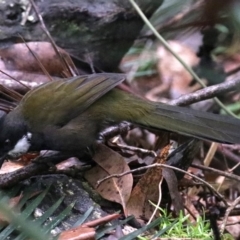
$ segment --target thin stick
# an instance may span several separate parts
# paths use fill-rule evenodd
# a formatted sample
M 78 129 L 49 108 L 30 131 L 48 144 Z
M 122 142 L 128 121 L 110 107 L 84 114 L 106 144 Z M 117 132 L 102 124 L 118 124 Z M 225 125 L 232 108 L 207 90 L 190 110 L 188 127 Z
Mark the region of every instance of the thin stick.
M 150 165 L 127 171 L 124 172 L 120 174 L 113 174 L 106 177 L 98 181 L 97 182 L 97 187 L 103 182 L 111 178 L 115 178 L 113 177 L 119 178 L 125 175 L 140 171 L 145 170 L 150 168 L 159 167 L 163 167 L 172 169 L 183 173 L 186 174 L 199 181 L 206 185 L 211 191 L 223 201 L 226 206 L 230 206 L 229 205 L 222 195 L 215 190 L 211 185 L 202 179 L 184 170 L 180 169 L 176 167 L 171 166 L 164 164 L 155 163 Z
M 226 93 L 232 91 L 238 91 L 240 88 L 240 79 L 234 79 L 223 83 L 210 86 L 192 93 L 187 94 L 180 97 L 176 99 L 170 101 L 169 104 L 174 105 L 178 105 L 185 106 L 193 103 L 212 98 L 218 95 Z
M 74 73 L 73 72 L 67 63 L 65 59 L 61 54 L 57 47 L 56 46 L 55 42 L 51 36 L 51 35 L 46 27 L 42 17 L 41 14 L 39 14 L 37 7 L 34 1 L 35 0 L 30 0 L 30 1 L 37 16 L 41 24 L 41 26 L 43 30 L 49 39 L 52 44 L 52 45 L 60 60 L 62 61 L 64 67 L 65 65 L 68 71 L 71 76 L 74 76 Z
M 129 0 L 130 2 L 138 13 L 145 23 L 157 38 L 170 53 L 179 61 L 182 65 L 191 75 L 202 87 L 206 87 L 206 85 L 197 75 L 193 70 L 192 68 L 187 65 L 183 59 L 172 50 L 170 46 L 165 39 L 161 36 L 150 22 L 146 17 L 142 11 L 137 4 L 136 4 L 134 0 Z M 218 98 L 214 97 L 215 102 L 227 113 L 232 116 L 236 118 L 238 118 L 239 117 L 225 107 L 224 105 Z
M 191 166 L 192 167 L 200 169 L 206 171 L 208 171 L 216 173 L 230 179 L 235 180 L 240 182 L 240 176 L 238 176 L 232 173 L 222 171 L 214 168 L 208 167 L 201 165 L 192 163 Z
M 220 232 L 223 233 L 225 229 L 228 218 L 231 212 L 240 202 L 240 197 L 238 197 L 238 198 L 234 200 L 234 201 L 227 209 L 224 217 L 220 228 Z

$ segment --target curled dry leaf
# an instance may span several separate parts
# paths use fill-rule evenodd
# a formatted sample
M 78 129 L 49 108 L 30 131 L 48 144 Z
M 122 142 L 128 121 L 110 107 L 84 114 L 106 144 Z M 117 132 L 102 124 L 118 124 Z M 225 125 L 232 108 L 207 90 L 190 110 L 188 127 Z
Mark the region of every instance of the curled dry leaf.
M 162 170 L 159 166 L 155 168 L 151 168 L 146 171 L 146 172 L 136 185 L 133 190 L 131 194 L 131 196 L 128 202 L 127 203 L 127 215 L 134 215 L 136 219 L 140 220 L 143 216 L 144 219 L 149 219 L 151 216 L 154 210 L 154 206 L 153 206 L 148 202 L 151 201 L 156 204 L 158 202 L 159 194 L 159 184 L 162 178 Z M 165 163 L 168 156 L 171 145 L 167 145 L 162 151 L 159 157 L 157 157 L 156 162 L 157 163 Z
M 119 154 L 104 145 L 99 145 L 96 150 L 95 154 L 93 158 L 97 165 L 90 170 L 86 172 L 85 177 L 92 186 L 95 187 L 98 181 L 112 174 L 119 174 L 130 170 L 130 169 L 123 157 Z M 125 213 L 126 204 L 130 196 L 132 188 L 133 182 L 133 178 L 131 174 L 128 174 L 124 176 L 119 178 L 111 178 L 101 183 L 96 189 L 99 194 L 104 198 L 111 201 L 116 202 L 122 205 Z

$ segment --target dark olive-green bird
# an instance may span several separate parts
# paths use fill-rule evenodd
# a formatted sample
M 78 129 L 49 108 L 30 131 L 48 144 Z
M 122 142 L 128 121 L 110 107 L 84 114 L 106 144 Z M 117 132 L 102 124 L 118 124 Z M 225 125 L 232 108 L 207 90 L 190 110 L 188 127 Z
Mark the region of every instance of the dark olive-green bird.
M 114 88 L 126 78 L 121 74 L 109 74 L 105 73 L 74 77 L 69 79 L 63 79 L 50 82 L 28 92 L 16 108 L 0 120 L 0 156 L 2 159 L 6 157 L 15 158 L 29 151 L 49 150 L 53 150 L 70 153 L 73 155 L 78 155 L 88 147 L 93 146 L 98 138 L 100 132 L 110 125 L 118 123 L 125 120 L 135 124 L 152 128 L 176 132 L 180 134 L 213 141 L 227 143 L 240 143 L 240 120 L 235 119 L 227 116 L 222 116 L 205 112 L 197 111 L 187 108 L 168 105 L 145 100 L 116 88 Z

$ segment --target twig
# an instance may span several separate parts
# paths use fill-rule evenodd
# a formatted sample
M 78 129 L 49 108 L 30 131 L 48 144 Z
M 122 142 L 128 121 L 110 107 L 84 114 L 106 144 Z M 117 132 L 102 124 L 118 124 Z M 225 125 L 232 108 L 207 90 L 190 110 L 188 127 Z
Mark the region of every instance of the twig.
M 140 153 L 152 156 L 153 157 L 157 157 L 157 155 L 155 151 L 146 149 L 133 146 L 130 146 L 122 144 L 116 143 L 114 142 L 113 144 L 118 147 L 124 150 L 132 151 L 138 153 Z
M 161 178 L 158 185 L 159 194 L 158 199 L 157 205 L 156 205 L 154 210 L 150 218 L 149 219 L 148 223 L 146 224 L 149 225 L 153 220 L 153 219 L 157 212 L 160 207 L 160 205 L 162 197 L 162 190 L 161 186 L 162 186 L 163 177 L 161 177 Z
M 12 79 L 18 83 L 23 86 L 28 90 L 30 90 L 29 86 L 28 86 L 19 80 L 18 80 L 7 73 L 3 71 L 0 69 L 0 72 Z
M 239 163 L 240 161 L 240 156 L 237 154 L 235 154 L 231 151 L 225 147 L 224 149 L 220 144 L 218 147 L 218 151 L 220 152 L 224 152 L 224 156 L 231 160 L 232 161 L 236 163 Z
M 1 85 L 8 89 L 10 88 L 12 92 L 13 89 L 17 89 L 17 91 L 15 90 L 13 90 L 19 94 L 18 92 L 20 92 L 25 91 L 26 93 L 25 89 L 24 89 L 19 86 L 23 86 L 19 84 L 22 83 L 27 86 L 29 90 L 40 85 L 44 83 L 46 81 L 38 82 L 40 83 L 27 81 L 23 80 L 20 80 L 20 82 L 16 81 L 16 82 L 10 79 L 0 78 L 0 85 Z M 1 69 L 0 71 L 1 73 Z M 18 90 L 19 89 L 21 90 Z M 20 101 L 20 98 L 19 99 Z
M 20 37 L 29 51 L 33 56 L 38 63 L 41 69 L 46 76 L 48 76 L 49 80 L 52 81 L 54 80 L 52 78 L 44 66 L 35 52 L 31 50 L 31 49 L 21 35 Z
M 28 19 L 30 11 L 31 11 L 32 7 L 33 6 L 29 3 L 26 10 L 23 15 L 22 20 L 20 24 L 20 25 L 24 26 L 26 23 Z
M 134 0 L 129 0 L 131 4 L 132 4 L 134 8 L 138 13 L 145 23 L 153 33 L 156 37 L 171 54 L 175 57 L 190 74 L 202 87 L 206 87 L 206 85 L 197 75 L 190 66 L 188 66 L 182 58 L 172 50 L 170 46 L 167 42 L 157 31 L 147 18 L 139 7 Z M 224 105 L 218 98 L 214 97 L 215 102 L 227 113 L 232 116 L 238 118 L 234 113 L 227 109 Z
M 5 96 L 10 98 L 14 100 L 15 101 L 20 101 L 22 99 L 22 95 L 14 90 L 10 89 L 6 87 L 1 84 L 0 83 L 0 88 L 1 94 L 5 95 Z
M 220 232 L 223 233 L 227 222 L 229 216 L 231 212 L 240 202 L 240 197 L 238 197 L 238 198 L 234 200 L 234 201 L 227 209 L 224 217 L 220 228 Z
M 219 145 L 219 143 L 213 142 L 212 142 L 210 147 L 205 158 L 203 162 L 205 166 L 209 166 L 212 160 L 215 155 L 216 152 Z
M 184 106 L 197 102 L 211 98 L 212 98 L 218 95 L 223 94 L 227 92 L 234 91 L 236 91 L 240 89 L 240 79 L 233 79 L 235 80 L 230 80 L 226 82 L 219 84 L 213 85 L 215 86 L 210 86 L 192 93 L 187 94 L 182 96 L 177 99 L 170 101 L 169 104 L 174 105 L 179 105 Z
M 222 176 L 224 176 L 228 178 L 233 180 L 240 181 L 240 176 L 235 175 L 235 174 L 222 171 L 214 168 L 208 167 L 201 165 L 192 163 L 191 166 L 192 167 L 200 169 L 206 171 L 208 171 L 216 173 Z
M 66 154 L 59 152 L 49 151 L 47 154 L 37 157 L 37 161 L 33 162 L 25 167 L 17 170 L 13 172 L 5 173 L 0 175 L 0 188 L 5 188 L 13 186 L 19 182 L 33 176 L 34 175 L 38 175 L 45 172 L 49 170 L 50 166 L 51 168 L 53 164 L 56 164 L 70 157 L 72 157 L 72 155 Z
M 37 7 L 34 1 L 35 0 L 30 0 L 30 1 L 35 12 L 41 24 L 41 27 L 44 32 L 47 36 L 52 44 L 52 45 L 60 60 L 62 61 L 64 67 L 65 65 L 68 71 L 71 76 L 74 76 L 74 73 L 73 72 L 67 63 L 65 59 L 62 55 L 59 50 L 56 46 L 55 42 L 51 36 L 51 35 L 46 27 L 42 17 L 41 14 L 39 14 Z
M 183 173 L 186 174 L 199 181 L 206 185 L 213 193 L 223 201 L 226 206 L 230 206 L 229 205 L 221 194 L 216 191 L 211 185 L 202 179 L 184 170 L 180 169 L 176 167 L 171 166 L 164 164 L 155 163 L 150 165 L 127 171 L 124 172 L 119 174 L 113 174 L 106 177 L 98 181 L 97 182 L 97 187 L 103 182 L 111 178 L 115 178 L 113 177 L 119 178 L 125 175 L 140 171 L 145 170 L 150 168 L 159 167 L 163 167 L 172 169 Z
M 239 161 L 238 163 L 229 170 L 231 172 L 235 170 L 235 169 L 239 167 L 240 163 Z

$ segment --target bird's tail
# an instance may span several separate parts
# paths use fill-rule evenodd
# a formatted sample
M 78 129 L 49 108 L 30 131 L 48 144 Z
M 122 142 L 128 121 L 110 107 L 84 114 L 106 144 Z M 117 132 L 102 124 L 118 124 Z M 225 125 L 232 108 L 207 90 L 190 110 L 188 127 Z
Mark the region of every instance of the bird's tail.
M 136 124 L 151 128 L 167 130 L 168 131 L 177 132 L 184 135 L 217 142 L 228 143 L 240 143 L 240 120 L 232 117 L 194 110 L 190 108 L 174 106 L 150 101 L 142 99 L 133 95 L 117 89 L 114 89 L 102 98 L 103 105 L 106 109 L 105 102 L 108 102 L 107 107 L 112 109 L 108 113 L 113 115 L 112 119 L 122 121 L 124 120 L 132 122 Z M 121 101 L 116 101 L 116 99 L 121 99 Z M 98 106 L 100 106 L 100 99 Z
M 220 115 L 207 112 L 197 111 L 189 108 L 183 107 L 172 106 L 164 104 L 158 103 L 148 102 L 149 106 L 146 108 L 152 110 L 148 112 L 143 117 L 138 118 L 137 123 L 147 126 L 152 127 L 159 129 L 164 129 L 170 131 L 177 132 L 181 134 L 217 142 L 228 143 L 240 143 L 240 120 L 227 116 Z

